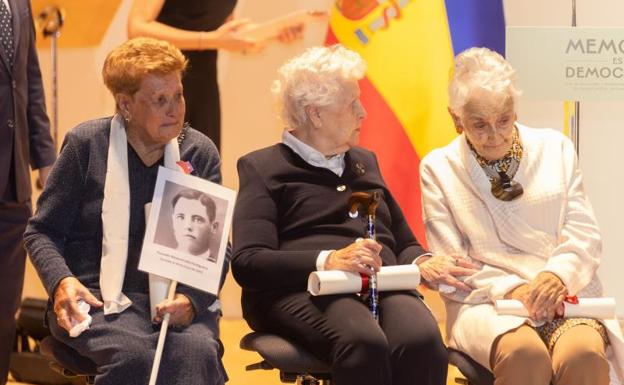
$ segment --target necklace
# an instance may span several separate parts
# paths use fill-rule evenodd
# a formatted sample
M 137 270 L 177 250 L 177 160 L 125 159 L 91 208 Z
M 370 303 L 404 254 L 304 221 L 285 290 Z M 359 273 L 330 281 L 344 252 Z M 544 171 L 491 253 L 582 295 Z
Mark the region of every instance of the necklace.
M 177 142 L 179 146 L 181 145 L 184 140 L 186 136 L 187 131 L 190 126 L 191 125 L 187 122 L 185 122 L 177 138 Z

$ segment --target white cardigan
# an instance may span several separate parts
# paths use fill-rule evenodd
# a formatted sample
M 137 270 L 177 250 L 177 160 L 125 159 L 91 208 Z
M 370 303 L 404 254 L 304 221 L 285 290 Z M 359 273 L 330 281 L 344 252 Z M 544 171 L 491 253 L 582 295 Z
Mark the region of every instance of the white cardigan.
M 464 351 L 483 366 L 490 367 L 490 349 L 496 337 L 526 322 L 526 318 L 511 316 L 498 316 L 492 304 L 514 288 L 530 281 L 540 272 L 548 271 L 557 275 L 567 287 L 569 294 L 590 297 L 602 297 L 602 288 L 596 274 L 601 254 L 601 237 L 591 206 L 583 189 L 582 178 L 572 143 L 562 133 L 549 129 L 534 129 L 517 124 L 524 151 L 515 179 L 524 187 L 524 194 L 514 201 L 507 202 L 496 199 L 490 192 L 491 184 L 469 148 L 464 135 L 458 137 L 445 147 L 433 151 L 422 160 L 420 173 L 423 202 L 423 216 L 429 248 L 436 254 L 461 255 L 483 266 L 479 272 L 464 280 L 476 288 L 470 293 L 458 292 L 445 298 L 447 313 L 447 339 L 451 347 Z M 602 320 L 607 328 L 611 344 L 607 352 L 612 367 L 611 384 L 620 383 L 624 370 L 624 344 L 617 320 Z

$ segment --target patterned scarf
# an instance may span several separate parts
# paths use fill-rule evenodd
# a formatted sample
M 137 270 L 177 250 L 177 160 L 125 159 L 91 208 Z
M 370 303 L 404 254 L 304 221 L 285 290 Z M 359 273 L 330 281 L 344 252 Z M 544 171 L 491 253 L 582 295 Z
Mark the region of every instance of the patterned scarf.
M 521 185 L 513 179 L 518 169 L 524 150 L 519 136 L 517 127 L 514 127 L 511 149 L 501 159 L 490 161 L 480 155 L 468 139 L 467 142 L 477 161 L 484 171 L 492 186 L 491 191 L 496 198 L 505 201 L 511 201 L 523 194 L 523 189 Z

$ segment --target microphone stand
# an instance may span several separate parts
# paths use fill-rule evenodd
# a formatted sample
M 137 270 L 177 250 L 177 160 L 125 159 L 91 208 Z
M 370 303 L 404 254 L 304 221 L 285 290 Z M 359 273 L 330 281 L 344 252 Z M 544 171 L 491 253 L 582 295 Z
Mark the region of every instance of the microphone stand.
M 52 78 L 51 86 L 52 92 L 51 104 L 52 126 L 52 135 L 55 149 L 58 149 L 58 61 L 58 50 L 57 41 L 60 36 L 62 27 L 64 22 L 64 10 L 54 5 L 48 5 L 37 15 L 37 23 L 44 37 L 44 38 L 51 37 Z
M 573 101 L 573 110 L 571 116 L 570 133 L 571 139 L 574 145 L 578 159 L 580 156 L 580 101 Z M 572 27 L 577 27 L 577 23 L 576 0 L 572 0 Z

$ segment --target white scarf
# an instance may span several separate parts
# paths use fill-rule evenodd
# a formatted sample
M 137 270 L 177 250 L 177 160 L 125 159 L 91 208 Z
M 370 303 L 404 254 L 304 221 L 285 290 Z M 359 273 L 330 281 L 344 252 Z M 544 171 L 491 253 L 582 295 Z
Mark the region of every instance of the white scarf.
M 130 192 L 127 147 L 127 137 L 123 118 L 119 115 L 115 115 L 111 121 L 107 165 L 102 212 L 103 234 L 100 279 L 100 287 L 104 304 L 104 314 L 121 313 L 133 303 L 122 292 L 123 283 L 127 260 L 129 232 L 130 208 Z M 165 147 L 164 154 L 164 163 L 167 168 L 176 169 L 180 156 L 177 138 L 173 138 Z

